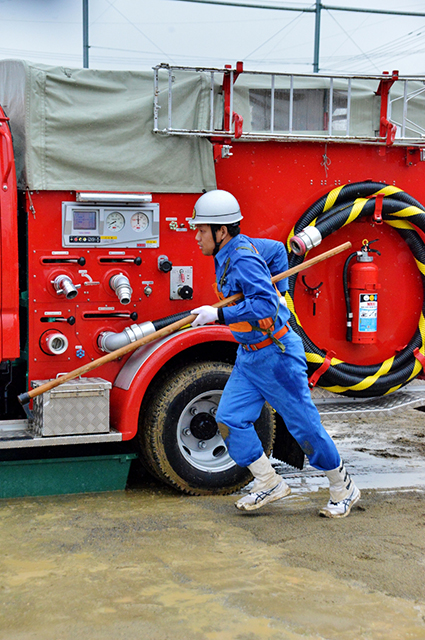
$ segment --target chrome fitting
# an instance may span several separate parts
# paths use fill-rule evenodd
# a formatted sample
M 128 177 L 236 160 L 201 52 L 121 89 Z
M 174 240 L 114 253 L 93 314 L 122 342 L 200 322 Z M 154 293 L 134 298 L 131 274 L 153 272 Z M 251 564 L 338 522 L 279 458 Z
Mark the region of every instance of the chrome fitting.
M 110 286 L 117 296 L 121 304 L 125 305 L 130 303 L 131 301 L 132 288 L 131 288 L 129 279 L 122 273 L 115 275 L 111 277 L 109 282 Z
M 148 321 L 143 323 L 130 325 L 130 326 L 125 328 L 123 333 L 127 335 L 130 343 L 134 342 L 156 331 L 155 330 L 154 324 Z
M 70 277 L 64 274 L 61 274 L 55 278 L 55 279 L 52 283 L 58 295 L 64 294 L 67 299 L 72 299 L 76 297 L 78 293 L 78 288 L 82 285 L 74 285 Z
M 322 236 L 319 230 L 315 227 L 311 226 L 307 226 L 297 235 L 292 237 L 289 242 L 291 249 L 295 255 L 304 255 L 308 251 L 320 244 L 322 240 Z
M 97 339 L 97 344 L 99 349 L 107 353 L 110 353 L 116 350 L 148 335 L 155 332 L 155 326 L 150 322 L 145 322 L 138 325 L 135 324 L 125 328 L 123 332 L 117 333 L 109 331 L 101 332 Z

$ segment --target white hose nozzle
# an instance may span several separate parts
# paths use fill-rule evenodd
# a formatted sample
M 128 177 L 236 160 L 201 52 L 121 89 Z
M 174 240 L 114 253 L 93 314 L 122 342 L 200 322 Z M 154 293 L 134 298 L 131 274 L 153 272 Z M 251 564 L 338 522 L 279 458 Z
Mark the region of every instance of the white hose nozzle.
M 60 332 L 53 330 L 49 330 L 42 335 L 40 339 L 40 346 L 43 352 L 49 355 L 60 355 L 64 353 L 68 348 L 68 340 L 66 336 Z
M 308 226 L 299 233 L 291 238 L 289 242 L 291 249 L 295 255 L 303 255 L 313 248 L 319 245 L 322 240 L 322 236 L 320 232 L 317 228 L 312 226 Z

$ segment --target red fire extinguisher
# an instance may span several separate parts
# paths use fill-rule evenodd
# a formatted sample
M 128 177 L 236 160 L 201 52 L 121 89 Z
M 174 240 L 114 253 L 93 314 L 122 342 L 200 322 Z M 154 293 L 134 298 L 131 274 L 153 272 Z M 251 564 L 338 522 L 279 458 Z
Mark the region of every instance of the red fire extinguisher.
M 364 239 L 361 251 L 354 252 L 347 259 L 344 266 L 343 280 L 347 314 L 347 330 L 346 337 L 347 341 L 359 344 L 371 344 L 376 342 L 378 313 L 378 290 L 380 286 L 378 282 L 378 267 L 374 262 L 372 252 L 381 255 L 378 250 L 370 249 L 370 245 L 378 240 L 369 241 Z M 348 269 L 353 257 L 357 258 L 355 263 Z

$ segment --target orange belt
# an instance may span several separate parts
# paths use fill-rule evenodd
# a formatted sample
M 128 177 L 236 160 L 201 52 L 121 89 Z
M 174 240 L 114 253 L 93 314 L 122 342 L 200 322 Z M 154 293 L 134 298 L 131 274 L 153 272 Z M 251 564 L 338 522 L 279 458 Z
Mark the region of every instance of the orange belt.
M 264 347 L 268 346 L 274 342 L 271 338 L 267 338 L 261 342 L 254 344 L 241 344 L 242 348 L 247 351 L 255 351 L 263 348 Z M 287 333 L 289 329 L 289 325 L 285 325 L 282 329 L 277 332 L 274 336 L 275 339 L 279 339 Z

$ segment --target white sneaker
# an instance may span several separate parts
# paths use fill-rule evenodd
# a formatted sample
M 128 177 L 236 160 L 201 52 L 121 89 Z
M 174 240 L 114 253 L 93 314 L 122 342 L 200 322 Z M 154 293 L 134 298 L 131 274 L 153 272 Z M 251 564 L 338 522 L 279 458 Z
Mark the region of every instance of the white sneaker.
M 330 518 L 342 518 L 348 516 L 353 506 L 357 503 L 361 496 L 361 491 L 352 483 L 352 490 L 349 496 L 343 499 L 338 502 L 334 502 L 330 499 L 327 506 L 320 510 L 319 515 Z
M 235 504 L 236 508 L 243 510 L 256 510 L 269 503 L 288 496 L 291 492 L 290 488 L 283 479 L 279 483 L 272 488 L 260 490 L 257 483 L 257 491 L 256 488 L 256 482 L 254 480 L 253 491 L 247 495 L 239 499 Z

